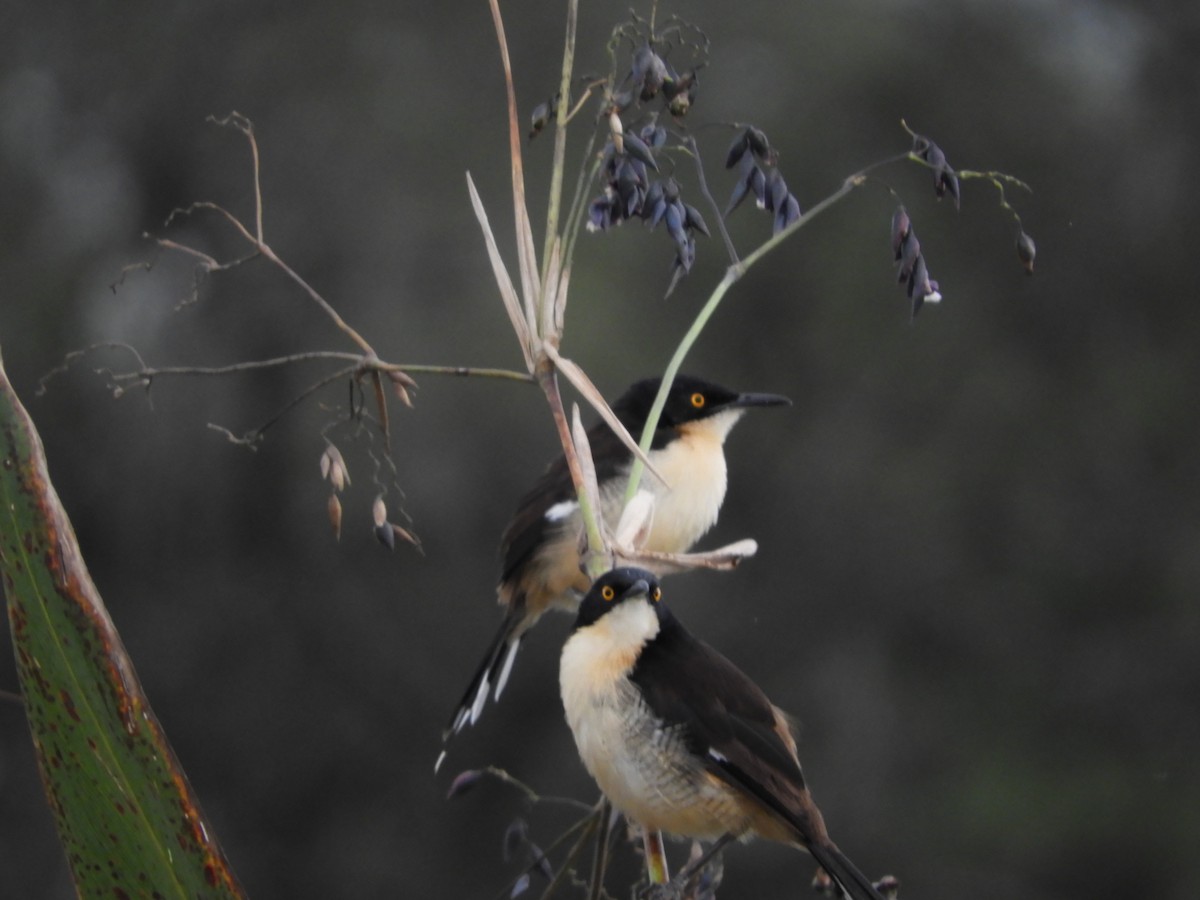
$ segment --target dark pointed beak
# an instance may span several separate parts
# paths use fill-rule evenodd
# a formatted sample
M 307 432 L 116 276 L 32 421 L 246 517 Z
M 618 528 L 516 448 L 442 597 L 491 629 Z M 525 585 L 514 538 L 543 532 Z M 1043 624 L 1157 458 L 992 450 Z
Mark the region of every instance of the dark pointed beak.
M 650 590 L 649 583 L 644 579 L 638 579 L 630 585 L 622 595 L 622 599 L 643 595 L 648 595 Z
M 782 395 L 766 393 L 742 393 L 729 405 L 736 408 L 764 407 L 777 406 L 789 406 L 793 404 L 790 399 Z

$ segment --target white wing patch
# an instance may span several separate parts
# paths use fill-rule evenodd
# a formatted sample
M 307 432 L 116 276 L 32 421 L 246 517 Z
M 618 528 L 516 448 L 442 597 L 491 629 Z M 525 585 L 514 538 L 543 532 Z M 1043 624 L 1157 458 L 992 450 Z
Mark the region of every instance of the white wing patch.
M 573 515 L 580 508 L 577 500 L 567 500 L 558 502 L 547 509 L 543 517 L 549 522 L 555 523 L 563 521 Z
M 515 659 L 520 643 L 520 637 L 514 637 L 511 641 L 507 649 L 505 660 L 501 671 L 497 680 L 495 691 L 495 699 L 499 700 L 510 676 Z

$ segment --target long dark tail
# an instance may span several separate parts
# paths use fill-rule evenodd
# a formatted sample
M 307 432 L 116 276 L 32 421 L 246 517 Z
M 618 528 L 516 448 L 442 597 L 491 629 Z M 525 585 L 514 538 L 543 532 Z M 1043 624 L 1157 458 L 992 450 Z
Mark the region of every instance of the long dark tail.
M 839 886 L 846 895 L 854 900 L 885 900 L 869 879 L 832 843 L 821 845 L 814 842 L 807 848 L 815 859 Z
M 439 768 L 446 755 L 449 744 L 468 724 L 473 725 L 480 719 L 493 685 L 497 700 L 506 684 L 513 665 L 523 632 L 523 610 L 513 608 L 506 614 L 496 635 L 490 643 L 486 653 L 478 666 L 442 735 L 443 747 L 435 766 L 435 771 Z

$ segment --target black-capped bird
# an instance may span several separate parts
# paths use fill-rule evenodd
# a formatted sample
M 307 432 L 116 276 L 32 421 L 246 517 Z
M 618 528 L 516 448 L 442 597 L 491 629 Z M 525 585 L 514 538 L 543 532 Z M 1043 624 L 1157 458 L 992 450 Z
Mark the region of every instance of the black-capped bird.
M 557 608 L 573 614 L 590 582 L 579 566 L 582 523 L 575 491 L 564 457 L 559 456 L 521 500 L 501 539 L 502 573 L 496 593 L 505 614 L 499 630 L 473 676 L 443 735 L 444 746 L 469 723 L 478 721 L 492 686 L 498 699 L 508 679 L 522 637 L 548 609 Z M 642 549 L 672 553 L 686 552 L 715 523 L 726 492 L 727 474 L 723 442 L 738 420 L 749 407 L 789 405 L 787 397 L 762 393 L 739 393 L 693 376 L 678 375 L 673 381 L 647 457 L 666 484 L 647 473 L 639 485 L 656 495 L 651 527 Z M 600 489 L 603 518 L 611 529 L 616 527 L 624 501 L 633 454 L 603 421 L 589 428 L 588 435 Z M 613 411 L 635 439 L 639 439 L 662 381 L 660 377 L 636 382 L 613 405 Z
M 585 766 L 616 809 L 645 829 L 700 840 L 725 841 L 759 836 L 808 850 L 834 881 L 854 900 L 882 900 L 882 895 L 831 841 L 820 813 L 806 785 L 787 718 L 752 680 L 718 652 L 691 635 L 664 605 L 658 580 L 648 570 L 618 567 L 597 579 L 582 601 L 574 629 L 564 646 L 560 667 L 560 689 L 566 716 Z

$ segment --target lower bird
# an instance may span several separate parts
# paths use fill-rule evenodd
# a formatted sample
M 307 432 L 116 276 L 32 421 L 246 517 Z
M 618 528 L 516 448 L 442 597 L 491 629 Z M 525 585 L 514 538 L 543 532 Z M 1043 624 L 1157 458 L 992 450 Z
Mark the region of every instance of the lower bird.
M 572 634 L 565 643 L 560 663 L 560 689 L 566 717 L 585 766 L 615 808 L 644 829 L 692 839 L 725 842 L 758 836 L 807 850 L 844 893 L 855 900 L 883 900 L 882 895 L 834 844 L 805 782 L 787 718 L 753 681 L 717 651 L 691 635 L 666 607 L 656 576 L 638 568 L 616 568 L 597 579 L 583 599 Z
M 522 637 L 548 609 L 556 608 L 573 613 L 590 582 L 580 567 L 581 514 L 565 457 L 558 457 L 522 499 L 501 540 L 503 568 L 496 594 L 505 614 L 500 627 L 471 680 L 444 732 L 439 767 L 451 738 L 479 719 L 493 685 L 498 699 L 508 679 Z M 716 521 L 726 492 L 727 472 L 723 444 L 730 431 L 748 408 L 791 404 L 785 396 L 762 393 L 739 393 L 691 375 L 678 375 L 672 383 L 647 457 L 665 484 L 648 473 L 640 483 L 655 495 L 653 518 L 643 549 L 671 553 L 686 552 Z M 599 422 L 587 431 L 601 494 L 602 515 L 610 528 L 615 527 L 623 507 L 633 455 L 605 422 Z M 660 377 L 636 382 L 612 405 L 615 415 L 636 439 L 644 427 L 661 384 Z

